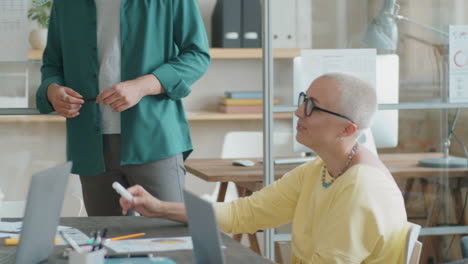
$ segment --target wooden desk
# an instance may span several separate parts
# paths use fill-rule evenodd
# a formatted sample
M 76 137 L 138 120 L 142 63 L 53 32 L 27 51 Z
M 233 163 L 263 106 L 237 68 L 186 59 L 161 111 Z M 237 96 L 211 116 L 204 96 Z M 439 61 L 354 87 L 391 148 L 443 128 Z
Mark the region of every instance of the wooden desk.
M 250 159 L 256 162 L 255 166 L 251 167 L 232 166 L 233 159 L 189 159 L 185 162 L 185 166 L 188 172 L 208 182 L 221 182 L 220 194 L 217 201 L 224 201 L 224 196 L 228 181 L 234 182 L 242 185 L 254 191 L 258 189 L 259 185 L 263 182 L 263 164 L 259 161 L 262 159 Z M 468 176 L 468 170 L 465 168 L 443 169 L 418 167 L 418 161 L 422 159 L 429 158 L 442 157 L 442 153 L 400 153 L 396 154 L 381 154 L 380 157 L 391 173 L 396 180 L 421 179 L 432 181 L 440 180 L 442 178 L 451 178 L 451 185 L 459 185 L 465 182 L 465 177 Z M 287 172 L 300 165 L 298 164 L 286 164 L 284 165 L 275 165 L 275 180 L 281 177 Z M 414 183 L 410 183 L 410 188 Z
M 416 183 L 420 184 L 426 208 L 428 208 L 426 218 L 422 224 L 424 226 L 437 226 L 440 209 L 440 203 L 437 195 L 441 193 L 442 186 L 450 188 L 450 194 L 454 202 L 456 219 L 462 219 L 462 224 L 466 225 L 468 222 L 462 214 L 463 208 L 463 200 L 460 188 L 468 185 L 467 184 L 468 169 L 464 168 L 448 169 L 428 168 L 418 167 L 418 161 L 422 159 L 429 158 L 443 157 L 441 153 L 400 153 L 396 154 L 383 154 L 379 156 L 397 181 L 404 181 L 403 192 L 406 204 L 408 201 L 408 196 Z M 262 187 L 263 177 L 263 164 L 259 162 L 262 159 L 250 159 L 256 162 L 256 165 L 252 167 L 241 167 L 232 165 L 233 159 L 189 159 L 184 163 L 187 171 L 204 180 L 210 182 L 221 182 L 220 189 L 217 200 L 224 201 L 228 181 L 235 182 L 241 196 L 247 196 Z M 298 164 L 288 164 L 286 165 L 275 165 L 275 179 L 282 177 L 282 175 L 300 165 Z M 439 245 L 433 244 L 433 250 L 440 250 Z M 257 246 L 251 243 L 251 248 L 255 251 Z M 428 248 L 428 243 L 424 243 L 424 248 Z M 253 237 L 250 237 L 252 242 Z
M 187 236 L 189 235 L 187 226 L 179 223 L 160 219 L 150 219 L 143 217 L 84 217 L 62 218 L 59 224 L 78 228 L 85 233 L 89 233 L 97 229 L 108 228 L 108 236 L 110 237 L 143 232 L 147 235 L 142 238 L 161 237 Z M 223 242 L 226 247 L 224 251 L 226 263 L 242 263 L 265 264 L 271 264 L 271 261 L 263 258 L 235 241 L 225 234 L 221 234 Z M 172 251 L 157 253 L 158 256 L 166 256 L 181 264 L 190 263 L 194 263 L 193 252 L 185 250 L 186 251 Z M 49 259 L 48 263 L 68 263 L 68 259 L 61 257 L 65 246 L 57 246 L 54 250 L 54 254 Z M 13 251 L 17 247 L 6 247 L 2 245 L 0 251 Z
M 188 159 L 185 164 L 187 171 L 204 180 L 210 182 L 225 182 L 229 181 L 236 182 L 263 182 L 263 164 L 259 161 L 262 159 L 250 159 L 256 162 L 256 166 L 248 167 L 232 166 L 233 159 Z M 425 168 L 417 166 L 417 162 L 422 159 L 429 158 L 442 157 L 441 153 L 400 153 L 396 154 L 381 154 L 380 158 L 396 179 L 419 178 L 429 178 L 445 176 L 452 177 L 461 177 L 468 176 L 468 172 L 467 168 L 447 169 Z M 300 165 L 298 164 L 286 164 L 284 165 L 275 165 L 275 178 L 279 178 L 287 172 Z

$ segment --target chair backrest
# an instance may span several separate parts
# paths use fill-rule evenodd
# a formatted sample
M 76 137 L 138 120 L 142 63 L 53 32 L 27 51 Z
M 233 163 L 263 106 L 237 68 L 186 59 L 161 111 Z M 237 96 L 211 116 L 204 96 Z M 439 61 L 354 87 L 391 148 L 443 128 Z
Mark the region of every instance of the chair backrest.
M 228 159 L 234 159 L 238 158 L 242 159 L 257 158 L 261 158 L 263 155 L 263 133 L 260 131 L 233 131 L 227 133 L 224 138 L 221 155 L 221 158 Z M 275 132 L 273 137 L 274 149 L 274 153 L 278 153 L 282 156 L 291 156 L 292 150 L 292 146 L 291 142 L 292 138 L 292 134 L 288 132 Z M 238 192 L 235 185 L 230 182 L 227 188 L 224 201 L 227 202 L 235 200 L 239 197 Z M 216 201 L 219 191 L 220 186 L 218 182 L 212 195 L 203 195 L 204 199 L 212 202 Z
M 263 156 L 263 133 L 260 131 L 232 131 L 225 135 L 222 149 L 221 158 L 258 158 Z M 280 156 L 290 156 L 292 152 L 292 134 L 288 132 L 275 132 L 273 135 L 274 153 Z
M 409 223 L 410 225 L 406 238 L 406 243 L 404 260 L 404 264 L 415 264 L 419 263 L 420 256 L 422 247 L 422 243 L 417 240 L 418 237 L 421 229 L 421 226 L 413 223 Z
M 221 154 L 221 158 L 254 158 L 261 157 L 263 153 L 263 137 L 262 132 L 252 131 L 232 131 L 234 132 L 229 132 L 225 135 Z
M 24 200 L 19 200 L 15 201 L 3 201 L 0 205 L 0 218 L 21 218 L 24 216 L 24 212 L 26 205 L 26 201 Z

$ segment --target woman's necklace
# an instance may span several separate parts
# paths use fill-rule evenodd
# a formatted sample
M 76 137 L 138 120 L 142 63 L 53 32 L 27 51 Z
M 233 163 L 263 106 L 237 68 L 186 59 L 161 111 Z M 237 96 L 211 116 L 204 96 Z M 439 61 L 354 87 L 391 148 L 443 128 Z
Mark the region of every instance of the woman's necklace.
M 357 151 L 358 147 L 358 143 L 356 142 L 351 151 L 344 166 L 340 171 L 335 177 L 333 177 L 331 181 L 327 183 L 325 179 L 326 179 L 327 166 L 325 164 L 322 168 L 321 174 L 322 176 L 322 185 L 324 188 L 328 188 L 331 184 L 332 185 L 336 178 L 337 178 L 343 174 L 346 170 L 351 162 Z

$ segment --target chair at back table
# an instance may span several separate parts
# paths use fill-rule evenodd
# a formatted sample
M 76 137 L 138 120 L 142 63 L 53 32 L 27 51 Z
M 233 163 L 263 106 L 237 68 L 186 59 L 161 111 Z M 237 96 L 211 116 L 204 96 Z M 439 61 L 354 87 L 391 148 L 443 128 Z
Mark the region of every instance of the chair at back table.
M 224 140 L 221 156 L 221 158 L 228 159 L 238 159 L 261 158 L 263 157 L 263 133 L 258 131 L 234 131 L 226 134 Z M 274 146 L 273 153 L 279 156 L 290 156 L 292 153 L 292 133 L 284 132 L 275 132 L 272 139 Z M 236 185 L 232 182 L 229 181 L 224 201 L 227 202 L 237 199 L 239 196 Z M 249 234 L 248 237 L 250 244 L 250 248 L 257 253 L 261 254 L 259 245 L 256 234 Z M 212 195 L 208 196 L 208 199 L 213 202 L 217 199 L 220 187 L 220 183 L 218 182 Z M 278 245 L 276 242 L 277 259 L 281 259 Z M 243 234 L 238 234 L 233 237 L 238 241 L 241 240 Z M 206 199 L 207 197 L 202 197 Z
M 226 159 L 238 159 L 261 158 L 263 155 L 263 133 L 259 131 L 232 131 L 225 135 L 221 154 L 221 158 Z M 273 138 L 274 148 L 274 152 L 282 156 L 286 156 L 291 154 L 290 150 L 291 148 L 291 133 L 283 132 L 275 132 Z M 224 202 L 228 202 L 237 199 L 239 196 L 237 189 L 234 183 L 230 182 L 229 181 Z M 212 202 L 216 201 L 221 184 L 217 183 L 214 192 L 210 195 L 203 197 Z
M 418 237 L 421 229 L 421 226 L 416 224 L 410 223 L 410 227 L 408 233 L 406 237 L 406 244 L 405 249 L 404 264 L 417 264 L 419 263 L 420 255 L 421 255 L 422 243 L 417 240 Z

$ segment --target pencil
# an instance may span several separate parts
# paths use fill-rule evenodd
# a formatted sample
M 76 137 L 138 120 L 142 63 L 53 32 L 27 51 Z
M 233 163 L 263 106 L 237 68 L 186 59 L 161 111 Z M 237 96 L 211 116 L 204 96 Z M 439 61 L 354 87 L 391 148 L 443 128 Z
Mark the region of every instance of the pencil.
M 121 240 L 126 239 L 138 237 L 143 236 L 146 234 L 144 233 L 137 233 L 135 234 L 134 234 L 122 236 L 110 238 L 111 241 Z

